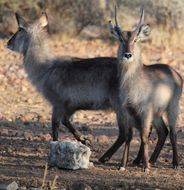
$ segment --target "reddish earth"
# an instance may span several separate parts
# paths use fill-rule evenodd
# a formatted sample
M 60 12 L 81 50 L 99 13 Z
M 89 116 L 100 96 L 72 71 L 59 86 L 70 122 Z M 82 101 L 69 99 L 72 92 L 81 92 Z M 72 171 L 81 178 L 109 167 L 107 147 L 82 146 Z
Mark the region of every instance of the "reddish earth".
M 50 105 L 37 93 L 28 80 L 21 63 L 22 57 L 4 48 L 5 40 L 0 40 L 0 90 L 1 94 L 0 99 L 0 177 L 0 189 L 15 180 L 21 189 L 35 189 L 41 186 L 48 155 L 51 129 L 50 123 L 51 111 Z M 173 170 L 171 166 L 172 156 L 172 149 L 168 138 L 158 160 L 157 166 L 152 168 L 150 174 L 143 173 L 140 166 L 137 168 L 130 165 L 136 156 L 140 142 L 139 136 L 136 130 L 131 145 L 129 160 L 129 165 L 126 171 L 118 171 L 117 169 L 121 159 L 122 153 L 122 148 L 116 153 L 108 163 L 104 165 L 98 163 L 98 159 L 117 138 L 118 130 L 114 113 L 108 112 L 102 112 L 82 111 L 78 112 L 73 116 L 72 121 L 77 129 L 91 138 L 93 143 L 91 161 L 94 162 L 94 167 L 87 170 L 70 171 L 53 168 L 48 168 L 44 190 L 49 189 L 49 185 L 53 182 L 55 176 L 58 176 L 56 183 L 57 189 L 103 189 L 183 189 L 184 185 L 184 130 L 183 126 L 184 116 L 184 95 L 181 101 L 181 111 L 177 127 L 180 166 L 177 170 Z M 116 45 L 98 40 L 92 41 L 70 40 L 64 44 L 53 39 L 50 43 L 51 49 L 55 54 L 85 57 L 106 56 L 116 56 Z M 143 58 L 146 62 L 160 60 L 173 66 L 184 76 L 184 52 L 180 51 L 173 52 L 169 50 L 162 52 L 158 50 L 147 48 L 146 51 L 148 56 Z M 60 141 L 67 138 L 74 139 L 72 135 L 61 125 L 60 132 Z M 157 139 L 154 130 L 150 140 L 150 154 L 153 150 Z

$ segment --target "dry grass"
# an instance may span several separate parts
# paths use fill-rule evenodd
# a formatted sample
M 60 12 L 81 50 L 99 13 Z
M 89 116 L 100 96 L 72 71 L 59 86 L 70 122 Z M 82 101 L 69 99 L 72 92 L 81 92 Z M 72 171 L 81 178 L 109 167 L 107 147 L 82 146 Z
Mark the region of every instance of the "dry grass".
M 152 45 L 156 47 L 160 47 L 163 50 L 170 49 L 174 50 L 178 49 L 180 50 L 184 50 L 184 34 L 183 36 L 184 31 L 181 29 L 172 28 L 168 26 L 161 26 L 153 28 L 152 33 Z
M 52 181 L 48 181 L 46 180 L 48 172 L 48 165 L 46 162 L 45 167 L 44 174 L 42 183 L 41 190 L 52 190 L 57 189 L 56 182 L 57 184 L 56 180 L 57 182 L 58 177 L 56 174 L 54 178 Z

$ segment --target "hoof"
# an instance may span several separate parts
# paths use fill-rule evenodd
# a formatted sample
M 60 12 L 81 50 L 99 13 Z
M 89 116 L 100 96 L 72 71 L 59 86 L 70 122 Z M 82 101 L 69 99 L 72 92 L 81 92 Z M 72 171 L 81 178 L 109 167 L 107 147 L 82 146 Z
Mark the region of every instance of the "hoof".
M 157 162 L 155 162 L 149 161 L 149 165 L 152 166 L 156 167 L 157 166 Z
M 149 174 L 150 173 L 150 169 L 148 168 L 143 168 L 143 172 L 146 172 L 144 173 Z
M 94 163 L 93 162 L 89 162 L 89 163 L 88 167 L 91 168 L 95 168 Z
M 173 169 L 177 169 L 179 165 L 179 163 L 177 159 L 174 159 L 172 163 L 173 165 Z
M 91 147 L 92 145 L 92 144 L 91 140 L 87 137 L 85 136 L 81 136 L 79 140 L 81 143 L 87 146 Z
M 110 160 L 111 159 L 107 157 L 103 157 L 103 155 L 99 160 L 99 162 L 104 163 Z
M 135 159 L 132 163 L 133 166 L 139 166 L 141 162 L 142 161 L 138 160 Z
M 178 169 L 178 165 L 173 165 L 173 169 L 177 170 Z
M 119 171 L 126 171 L 126 168 L 125 167 L 121 167 L 120 166 Z

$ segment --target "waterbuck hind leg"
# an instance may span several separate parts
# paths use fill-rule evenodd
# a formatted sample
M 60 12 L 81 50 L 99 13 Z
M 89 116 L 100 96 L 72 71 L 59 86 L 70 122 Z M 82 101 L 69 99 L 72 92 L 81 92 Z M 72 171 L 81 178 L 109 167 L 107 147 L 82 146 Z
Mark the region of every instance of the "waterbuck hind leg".
M 120 134 L 115 142 L 104 154 L 99 160 L 101 163 L 105 163 L 105 162 L 109 161 L 112 156 L 119 148 L 125 141 L 125 140 L 124 136 Z
M 176 128 L 176 123 L 178 115 L 178 111 L 179 111 L 177 98 L 172 102 L 171 103 L 168 107 L 167 114 L 168 119 L 168 123 L 170 130 L 170 139 L 173 151 L 173 159 L 172 164 L 173 162 L 173 168 L 176 169 L 177 169 L 177 168 L 179 164 L 178 158 L 177 143 L 177 136 L 175 126 Z
M 125 141 L 128 136 L 128 132 L 127 121 L 126 121 L 128 118 L 127 114 L 123 113 L 124 114 L 117 114 L 117 121 L 119 129 L 119 134 L 117 139 L 113 145 L 109 148 L 99 160 L 100 162 L 105 163 L 107 161 L 109 161 L 112 156 L 120 147 Z
M 162 148 L 164 144 L 168 134 L 168 130 L 167 126 L 166 126 L 164 121 L 163 121 L 162 117 L 156 117 L 158 118 L 154 118 L 153 124 L 156 129 L 158 136 L 158 140 L 155 148 L 154 151 L 151 156 L 150 161 L 149 161 L 151 165 L 155 165 L 158 157 Z
M 170 129 L 170 138 L 172 146 L 173 152 L 173 161 L 172 162 L 174 170 L 175 169 L 177 169 L 179 164 L 178 158 L 177 143 L 177 138 L 176 131 L 172 129 Z
M 176 133 L 175 126 L 173 123 L 173 119 L 168 119 L 170 120 L 169 123 L 170 132 L 169 136 L 170 134 L 170 139 L 173 151 L 173 160 L 172 162 L 174 170 L 175 168 L 176 170 L 179 164 L 178 157 L 177 142 L 177 137 Z
M 144 149 L 143 148 L 143 143 L 141 139 L 141 143 L 140 146 L 139 151 L 136 158 L 133 160 L 133 165 L 137 166 L 140 165 L 140 164 L 143 159 L 143 153 Z

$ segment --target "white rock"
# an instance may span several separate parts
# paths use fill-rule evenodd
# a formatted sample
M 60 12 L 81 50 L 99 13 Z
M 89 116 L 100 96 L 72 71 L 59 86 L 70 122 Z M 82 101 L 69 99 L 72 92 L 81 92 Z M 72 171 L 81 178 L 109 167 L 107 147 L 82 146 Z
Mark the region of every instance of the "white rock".
M 91 153 L 91 152 L 90 148 L 77 141 L 75 141 L 67 140 L 63 142 L 53 141 L 51 142 L 50 147 L 49 157 L 48 164 L 50 166 L 56 166 L 60 168 L 67 169 L 71 169 L 75 170 L 77 169 L 88 168 L 90 164 L 89 165 L 89 160 Z
M 17 183 L 15 181 L 13 182 L 7 186 L 7 190 L 17 190 L 19 188 Z

